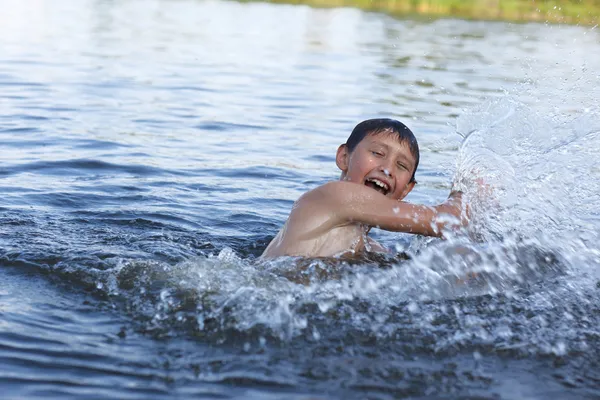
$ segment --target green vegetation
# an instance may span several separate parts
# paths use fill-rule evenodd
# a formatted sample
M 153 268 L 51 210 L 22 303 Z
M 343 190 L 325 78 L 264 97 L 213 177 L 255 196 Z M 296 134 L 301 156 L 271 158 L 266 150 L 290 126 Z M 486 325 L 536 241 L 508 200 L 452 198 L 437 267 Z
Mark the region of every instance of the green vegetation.
M 521 21 L 533 21 L 590 25 L 596 25 L 600 19 L 600 0 L 267 0 L 274 3 L 303 4 L 318 7 L 355 7 L 366 10 L 385 12 L 394 15 L 402 16 L 409 15 L 421 15 L 437 17 L 454 17 L 472 19 Z

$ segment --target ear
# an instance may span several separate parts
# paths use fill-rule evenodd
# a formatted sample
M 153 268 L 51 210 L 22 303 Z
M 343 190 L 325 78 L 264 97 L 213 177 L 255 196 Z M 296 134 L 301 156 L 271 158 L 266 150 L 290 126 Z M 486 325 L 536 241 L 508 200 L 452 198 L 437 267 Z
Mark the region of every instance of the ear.
M 407 184 L 400 197 L 399 200 L 401 200 L 407 196 L 412 190 L 417 182 L 413 181 Z
M 347 171 L 349 163 L 349 154 L 348 149 L 346 144 L 341 144 L 338 148 L 336 156 L 336 164 L 341 171 L 345 173 Z

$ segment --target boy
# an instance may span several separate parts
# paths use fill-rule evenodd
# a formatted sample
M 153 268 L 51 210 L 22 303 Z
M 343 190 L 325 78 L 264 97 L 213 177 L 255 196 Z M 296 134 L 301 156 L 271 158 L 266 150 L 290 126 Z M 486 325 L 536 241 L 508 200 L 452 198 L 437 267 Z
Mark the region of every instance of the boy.
M 336 156 L 336 163 L 342 173 L 339 181 L 329 182 L 302 195 L 294 204 L 288 220 L 261 256 L 267 258 L 283 256 L 329 257 L 368 251 L 384 251 L 386 250 L 366 236 L 373 225 L 385 230 L 441 237 L 443 230 L 458 226 L 461 220 L 461 192 L 452 192 L 447 202 L 434 207 L 410 204 L 401 201 L 416 185 L 415 174 L 419 161 L 419 148 L 413 133 L 401 122 L 390 119 L 371 119 L 359 123 L 352 132 L 346 143 L 339 146 Z

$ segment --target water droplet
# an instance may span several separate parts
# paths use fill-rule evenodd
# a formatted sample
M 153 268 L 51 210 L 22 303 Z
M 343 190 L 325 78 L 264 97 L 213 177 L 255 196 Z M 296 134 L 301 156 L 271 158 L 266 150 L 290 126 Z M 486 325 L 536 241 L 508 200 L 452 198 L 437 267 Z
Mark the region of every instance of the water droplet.
M 407 307 L 408 311 L 412 313 L 415 313 L 419 311 L 419 306 L 414 302 L 410 302 Z
M 320 340 L 321 336 L 319 332 L 316 328 L 313 327 L 313 330 L 312 335 L 314 340 Z

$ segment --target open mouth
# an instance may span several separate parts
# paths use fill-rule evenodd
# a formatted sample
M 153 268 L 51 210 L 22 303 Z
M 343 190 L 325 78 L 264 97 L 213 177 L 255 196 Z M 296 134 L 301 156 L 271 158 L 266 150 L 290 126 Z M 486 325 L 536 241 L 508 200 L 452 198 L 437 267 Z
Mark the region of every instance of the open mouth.
M 372 188 L 376 190 L 384 195 L 386 195 L 390 192 L 390 188 L 388 184 L 376 178 L 369 178 L 365 181 L 365 185 Z

